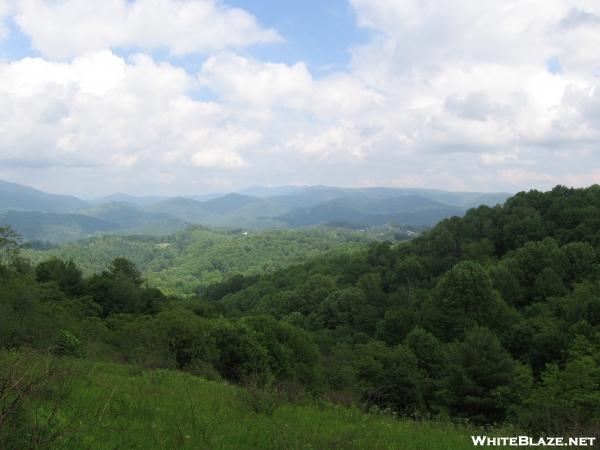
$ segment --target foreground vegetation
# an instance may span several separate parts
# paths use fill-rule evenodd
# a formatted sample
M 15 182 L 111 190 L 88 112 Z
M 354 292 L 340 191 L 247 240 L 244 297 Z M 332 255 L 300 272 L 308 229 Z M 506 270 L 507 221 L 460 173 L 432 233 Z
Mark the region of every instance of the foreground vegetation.
M 277 392 L 294 399 L 327 399 L 335 404 L 351 406 L 348 411 L 325 407 L 349 421 L 348 436 L 322 430 L 321 440 L 314 441 L 315 448 L 353 448 L 352 436 L 367 433 L 355 424 L 381 421 L 381 428 L 394 423 L 382 438 L 404 442 L 401 434 L 394 434 L 408 423 L 357 412 L 386 411 L 401 418 L 472 423 L 478 426 L 513 426 L 532 434 L 596 436 L 600 428 L 600 185 L 578 190 L 563 187 L 542 194 L 536 191 L 513 196 L 504 206 L 472 208 L 464 218 L 447 219 L 422 236 L 403 244 L 373 243 L 369 248 L 315 257 L 305 263 L 249 276 L 240 273 L 204 287 L 185 299 L 166 295 L 149 284 L 132 261 L 119 256 L 101 271 L 86 276 L 73 261 L 53 258 L 34 265 L 20 255 L 18 243 L 8 230 L 2 230 L 3 263 L 0 271 L 0 348 L 21 351 L 24 348 L 50 350 L 56 356 L 123 363 L 146 370 L 81 362 L 100 371 L 130 377 L 122 383 L 139 383 L 140 393 L 124 397 L 124 422 L 138 414 L 135 405 L 147 405 L 151 396 L 142 393 L 156 369 L 185 371 L 188 375 L 171 373 L 172 379 L 193 380 L 192 376 L 246 387 L 245 392 L 224 383 L 215 388 L 246 394 L 246 403 L 266 423 L 290 424 L 286 434 L 274 425 L 268 432 L 259 424 L 256 439 L 299 439 L 317 422 L 346 431 L 316 405 L 294 402 L 277 407 Z M 189 409 L 170 405 L 164 422 L 185 424 L 183 413 Z M 195 403 L 175 380 L 173 394 L 181 402 Z M 104 398 L 105 406 L 95 406 L 107 412 L 114 394 L 104 388 L 94 401 Z M 431 427 L 431 435 L 452 426 L 420 423 L 414 427 Z M 242 415 L 237 405 L 223 406 L 223 414 Z M 189 435 L 170 426 L 169 439 Z M 115 435 L 124 434 L 126 424 L 114 425 Z M 289 422 L 271 422 L 289 413 Z M 251 445 L 269 445 L 269 442 L 251 442 Z
M 55 382 L 51 391 L 46 390 L 42 398 L 27 399 L 30 416 L 21 417 L 22 422 L 12 425 L 13 429 L 0 427 L 0 443 L 5 448 L 29 448 L 31 434 L 36 436 L 41 447 L 79 450 L 83 448 L 104 449 L 266 449 L 307 449 L 352 449 L 455 450 L 472 448 L 470 435 L 485 434 L 490 430 L 448 423 L 402 420 L 380 414 L 367 414 L 355 408 L 338 406 L 306 397 L 292 397 L 287 393 L 272 391 L 247 391 L 228 384 L 209 381 L 183 373 L 164 370 L 144 370 L 131 366 L 82 361 L 45 359 L 38 356 L 20 356 L 31 366 L 53 367 L 55 374 L 62 369 L 67 377 L 60 385 Z M 4 364 L 20 359 L 12 355 L 3 355 L 1 359 Z

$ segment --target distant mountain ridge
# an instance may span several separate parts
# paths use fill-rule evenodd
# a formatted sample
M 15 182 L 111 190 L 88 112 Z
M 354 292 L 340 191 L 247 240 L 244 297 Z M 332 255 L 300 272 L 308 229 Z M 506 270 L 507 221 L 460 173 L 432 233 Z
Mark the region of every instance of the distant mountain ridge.
M 0 214 L 0 226 L 9 225 L 22 236 L 27 240 L 34 241 L 34 240 L 56 242 L 63 242 L 77 239 L 98 233 L 109 233 L 118 230 L 118 226 L 113 223 L 107 222 L 93 217 L 80 214 L 44 212 L 38 211 L 2 211 Z
M 417 227 L 431 227 L 444 218 L 464 214 L 468 208 L 483 204 L 491 206 L 502 203 L 512 194 L 502 193 L 454 192 L 428 189 L 379 187 L 367 188 L 345 188 L 322 186 L 251 187 L 240 191 L 219 195 L 201 195 L 170 197 L 158 196 L 137 197 L 120 192 L 88 202 L 72 196 L 50 194 L 14 183 L 0 181 L 0 225 L 10 225 L 25 238 L 60 242 L 103 233 L 170 234 L 194 224 L 217 227 L 244 229 L 292 228 L 326 224 L 341 224 L 354 227 L 382 225 L 388 223 Z
M 107 196 L 95 199 L 91 203 L 98 205 L 109 203 L 125 203 L 140 206 L 144 206 L 152 204 L 170 198 L 165 196 L 135 196 L 123 193 L 116 193 Z
M 76 197 L 64 195 L 50 194 L 27 186 L 0 180 L 0 209 L 38 210 L 46 212 L 61 213 L 73 212 L 91 205 L 89 203 Z
M 296 208 L 281 216 L 288 226 L 293 227 L 311 226 L 329 222 L 340 222 L 352 225 L 360 225 L 371 226 L 391 223 L 415 226 L 430 226 L 447 217 L 464 214 L 465 208 L 447 205 L 418 196 L 413 195 L 376 201 L 369 203 L 362 199 L 356 203 L 347 198 L 336 199 L 308 208 Z
M 103 204 L 81 211 L 82 214 L 88 215 L 94 217 L 103 221 L 115 224 L 117 229 L 124 230 L 128 230 L 132 233 L 157 234 L 157 235 L 173 233 L 187 227 L 189 223 L 176 218 L 164 213 L 147 211 L 129 203 L 112 202 Z

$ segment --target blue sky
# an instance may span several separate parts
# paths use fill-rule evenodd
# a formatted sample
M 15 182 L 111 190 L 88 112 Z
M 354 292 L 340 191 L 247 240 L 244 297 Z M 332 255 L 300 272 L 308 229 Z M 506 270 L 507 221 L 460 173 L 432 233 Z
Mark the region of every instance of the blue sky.
M 29 38 L 21 32 L 19 28 L 10 17 L 5 20 L 5 25 L 9 30 L 5 38 L 0 43 L 0 57 L 4 60 L 15 60 L 34 55 L 39 57 L 39 52 L 31 48 L 31 43 Z
M 197 194 L 235 190 L 254 185 L 323 184 L 347 186 L 412 186 L 458 190 L 503 191 L 551 187 L 556 184 L 583 186 L 600 180 L 600 91 L 599 84 L 600 4 L 591 0 L 491 0 L 485 4 L 464 0 L 344 0 L 288 2 L 257 0 L 0 0 L 0 177 L 51 191 L 93 196 L 122 191 L 138 194 Z
M 260 59 L 292 64 L 298 61 L 306 61 L 316 73 L 326 73 L 336 70 L 346 69 L 350 61 L 349 48 L 368 41 L 368 31 L 357 26 L 355 12 L 346 0 L 332 0 L 324 1 L 310 0 L 293 2 L 287 1 L 276 2 L 267 0 L 237 0 L 228 3 L 234 6 L 243 8 L 256 15 L 262 25 L 277 29 L 286 40 L 280 45 L 265 45 L 250 49 L 251 54 Z
M 227 2 L 229 6 L 243 9 L 254 15 L 261 25 L 277 30 L 285 40 L 275 45 L 259 45 L 245 49 L 245 53 L 259 59 L 288 64 L 293 64 L 298 61 L 306 61 L 317 74 L 325 74 L 333 71 L 346 69 L 351 58 L 349 48 L 367 42 L 369 34 L 368 30 L 357 26 L 355 13 L 346 0 L 329 0 L 325 2 L 310 0 L 299 2 L 275 2 L 271 0 L 236 0 Z M 10 32 L 0 45 L 1 57 L 6 60 L 14 60 L 29 56 L 40 56 L 39 51 L 32 47 L 30 40 L 9 17 L 5 24 L 10 28 Z M 150 52 L 158 59 L 166 59 L 191 71 L 199 69 L 206 55 L 199 54 L 170 57 L 168 47 Z M 114 48 L 116 53 L 125 57 L 131 54 L 135 49 Z

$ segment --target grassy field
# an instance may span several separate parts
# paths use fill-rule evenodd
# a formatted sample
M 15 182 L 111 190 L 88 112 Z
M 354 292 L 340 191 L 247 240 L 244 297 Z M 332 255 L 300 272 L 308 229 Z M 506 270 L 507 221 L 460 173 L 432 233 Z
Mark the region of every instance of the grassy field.
M 470 434 L 486 434 L 485 430 L 438 422 L 400 420 L 377 414 L 365 414 L 356 409 L 316 401 L 292 402 L 281 401 L 270 394 L 250 395 L 246 390 L 224 383 L 210 381 L 184 373 L 164 370 L 144 370 L 131 366 L 83 361 L 69 361 L 74 374 L 68 384 L 69 393 L 55 414 L 53 427 L 61 437 L 50 448 L 71 449 L 224 449 L 365 449 L 448 450 L 472 448 Z M 50 414 L 51 405 L 42 403 L 42 407 L 37 413 L 41 418 Z

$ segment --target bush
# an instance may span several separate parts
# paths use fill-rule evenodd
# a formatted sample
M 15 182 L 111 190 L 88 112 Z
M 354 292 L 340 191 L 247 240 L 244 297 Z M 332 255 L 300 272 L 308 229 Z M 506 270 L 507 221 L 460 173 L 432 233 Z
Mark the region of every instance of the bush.
M 77 337 L 67 330 L 63 330 L 56 339 L 54 348 L 53 349 L 53 353 L 58 356 L 65 356 L 74 357 L 78 358 L 83 356 L 83 347 L 81 341 Z

